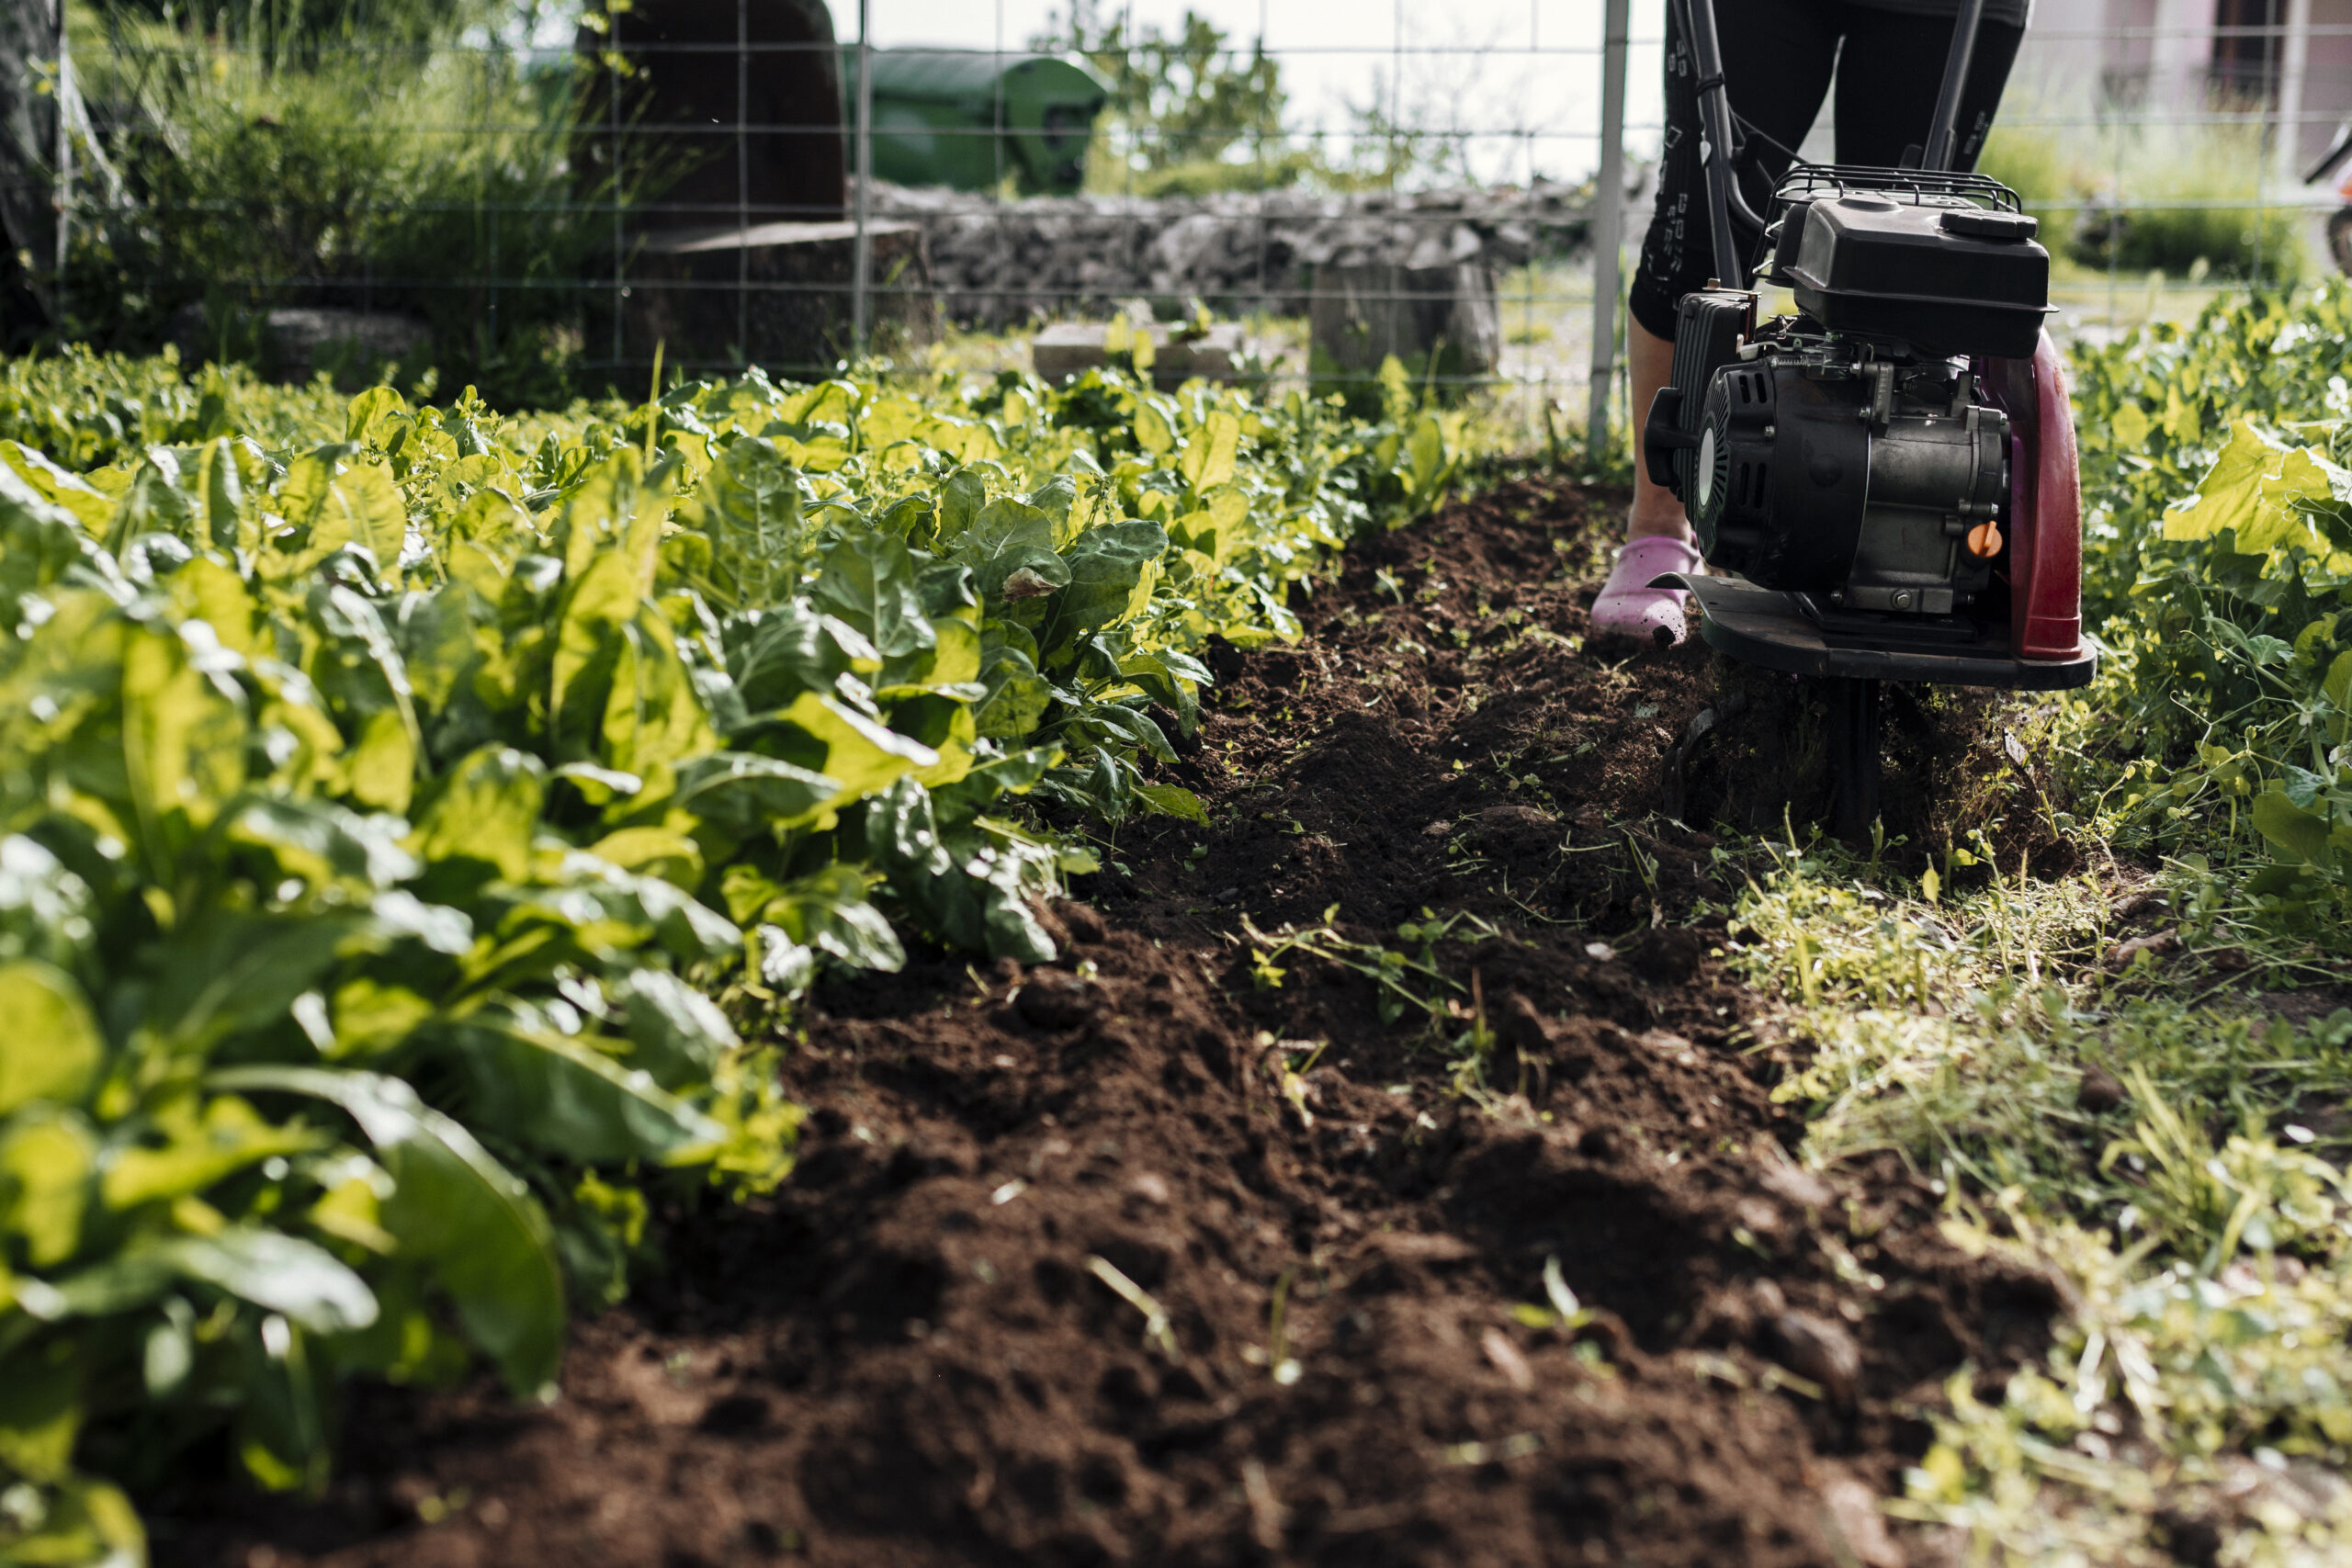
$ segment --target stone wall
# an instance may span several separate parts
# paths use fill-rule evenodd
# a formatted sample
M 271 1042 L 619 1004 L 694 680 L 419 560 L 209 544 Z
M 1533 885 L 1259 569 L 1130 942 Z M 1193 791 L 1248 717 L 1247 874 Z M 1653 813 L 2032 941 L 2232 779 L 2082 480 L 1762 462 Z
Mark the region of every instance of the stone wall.
M 1568 254 L 1585 243 L 1590 191 L 1540 182 L 1531 189 L 1464 189 L 1339 196 L 1291 190 L 1161 200 L 1090 196 L 998 201 L 983 194 L 876 185 L 873 215 L 922 224 L 932 279 L 949 320 L 998 331 L 1070 311 L 1100 313 L 1136 297 L 1177 303 L 1196 296 L 1227 311 L 1263 308 L 1283 314 L 1307 314 L 1315 267 L 1484 267 L 1489 275 L 1540 255 Z

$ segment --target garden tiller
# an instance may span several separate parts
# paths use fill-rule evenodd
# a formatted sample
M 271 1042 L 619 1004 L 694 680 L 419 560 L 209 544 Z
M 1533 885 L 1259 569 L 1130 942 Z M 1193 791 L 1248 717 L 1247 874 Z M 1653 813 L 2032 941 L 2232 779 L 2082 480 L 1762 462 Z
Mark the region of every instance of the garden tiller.
M 1852 839 L 1878 817 L 1880 684 L 1885 680 L 2043 691 L 2081 686 L 2093 677 L 2096 655 L 2081 641 L 2079 486 L 2072 420 L 2060 359 L 2045 331 L 2049 259 L 2016 193 L 1990 178 L 1951 171 L 1954 127 L 1984 0 L 1963 0 L 1927 142 L 1895 168 L 1792 164 L 1760 215 L 1749 209 L 1736 176 L 1744 146 L 1724 87 L 1712 0 L 1687 0 L 1688 32 L 1697 66 L 1716 279 L 1680 301 L 1670 381 L 1649 409 L 1643 442 L 1649 476 L 1680 499 L 1713 575 L 1675 575 L 1652 584 L 1689 591 L 1705 643 L 1736 660 L 1829 682 L 1835 829 Z M 1759 265 L 1765 280 L 1792 291 L 1798 313 L 1761 321 L 1750 277 Z

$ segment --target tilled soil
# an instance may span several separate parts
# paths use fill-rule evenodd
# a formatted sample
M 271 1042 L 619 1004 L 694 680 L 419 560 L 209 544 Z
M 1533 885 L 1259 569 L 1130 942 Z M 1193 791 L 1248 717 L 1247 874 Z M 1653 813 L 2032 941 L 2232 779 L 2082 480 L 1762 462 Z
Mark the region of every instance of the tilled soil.
M 1309 606 L 1299 645 L 1216 652 L 1221 682 L 1167 781 L 1199 794 L 1209 820 L 1131 823 L 1055 919 L 1069 940 L 1056 965 L 979 969 L 949 956 L 821 989 L 786 1070 L 810 1116 L 799 1169 L 772 1200 L 678 1220 L 663 1272 L 577 1334 L 556 1406 L 519 1410 L 490 1390 L 355 1396 L 340 1478 L 320 1503 L 181 1498 L 156 1531 L 162 1561 L 209 1564 L 1894 1564 L 1941 1561 L 1940 1543 L 1896 1532 L 1874 1507 L 1921 1450 L 1944 1378 L 1966 1365 L 1990 1388 L 2041 1341 L 2058 1299 L 2048 1279 L 1955 1250 L 1937 1231 L 1937 1194 L 1893 1158 L 1820 1173 L 1791 1162 L 1802 1129 L 1770 1090 L 1804 1046 L 1722 969 L 1725 847 L 1655 812 L 1691 781 L 1693 720 L 1723 699 L 1707 656 L 1586 647 L 1597 556 L 1580 491 L 1515 485 L 1361 551 Z

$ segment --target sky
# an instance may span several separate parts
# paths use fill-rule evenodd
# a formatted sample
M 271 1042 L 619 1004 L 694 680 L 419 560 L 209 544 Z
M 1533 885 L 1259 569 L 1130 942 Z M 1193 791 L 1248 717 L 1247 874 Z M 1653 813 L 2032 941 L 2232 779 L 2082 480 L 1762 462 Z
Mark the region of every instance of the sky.
M 1262 36 L 1282 66 L 1293 125 L 1336 131 L 1350 123 L 1349 107 L 1386 92 L 1406 124 L 1464 135 L 1471 167 L 1483 181 L 1523 183 L 1532 175 L 1577 181 L 1591 172 L 1599 156 L 1601 0 L 1097 0 L 1098 17 L 1132 10 L 1132 26 L 1172 32 L 1187 7 L 1206 16 L 1242 48 Z M 1068 7 L 1049 0 L 868 0 L 876 48 L 923 45 L 1018 50 Z M 1655 149 L 1660 110 L 1659 52 L 1666 0 L 1634 0 L 1628 84 L 1628 147 L 1636 153 Z M 857 37 L 858 0 L 830 0 L 842 40 Z

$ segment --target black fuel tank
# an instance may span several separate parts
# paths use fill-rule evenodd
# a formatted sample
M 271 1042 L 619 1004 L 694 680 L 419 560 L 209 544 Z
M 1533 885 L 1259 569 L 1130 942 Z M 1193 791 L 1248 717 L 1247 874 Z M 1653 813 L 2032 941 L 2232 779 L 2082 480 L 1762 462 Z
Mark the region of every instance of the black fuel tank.
M 1803 225 L 1793 254 L 1779 269 L 1803 311 L 1831 332 L 1867 333 L 1901 339 L 1929 354 L 2030 358 L 2048 309 L 2049 254 L 2033 238 L 2039 225 L 2032 217 L 1975 207 L 1919 204 L 1864 191 L 1819 197 L 1790 208 L 1784 223 Z M 1784 225 L 1778 254 L 1791 254 Z

